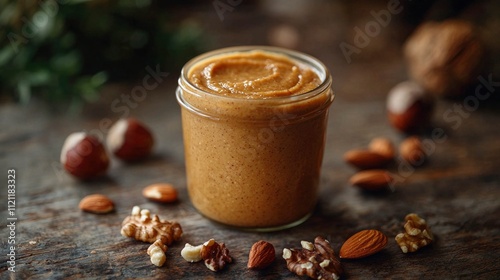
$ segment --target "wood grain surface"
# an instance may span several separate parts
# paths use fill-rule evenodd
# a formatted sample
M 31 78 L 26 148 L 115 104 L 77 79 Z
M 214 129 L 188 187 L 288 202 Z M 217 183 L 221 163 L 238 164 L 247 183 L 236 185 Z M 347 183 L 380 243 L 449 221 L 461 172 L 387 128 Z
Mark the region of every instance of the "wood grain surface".
M 330 111 L 325 156 L 323 162 L 319 203 L 311 218 L 299 226 L 278 232 L 262 233 L 240 231 L 209 222 L 194 209 L 187 194 L 179 107 L 174 96 L 178 73 L 173 73 L 134 107 L 129 107 L 127 112 L 114 110 L 111 104 L 123 94 L 127 94 L 142 81 L 107 86 L 98 102 L 86 105 L 78 115 L 65 113 L 62 105 L 55 105 L 35 99 L 27 105 L 8 103 L 0 105 L 0 170 L 4 186 L 9 168 L 16 171 L 16 247 L 15 274 L 8 271 L 9 236 L 6 188 L 2 187 L 0 210 L 2 221 L 0 231 L 1 248 L 0 279 L 306 279 L 289 272 L 281 256 L 283 248 L 300 247 L 300 240 L 312 240 L 319 235 L 327 237 L 336 252 L 349 236 L 363 229 L 377 229 L 388 235 L 388 246 L 378 254 L 360 260 L 342 260 L 346 279 L 498 279 L 500 275 L 500 139 L 499 86 L 494 86 L 494 94 L 465 115 L 458 115 L 452 122 L 443 115 L 457 106 L 467 106 L 465 99 L 438 100 L 432 120 L 434 128 L 444 132 L 444 138 L 433 139 L 431 133 L 424 135 L 428 145 L 429 159 L 424 165 L 413 169 L 396 162 L 388 168 L 399 180 L 394 190 L 376 194 L 363 192 L 349 185 L 347 180 L 356 171 L 342 161 L 342 154 L 349 149 L 365 147 L 373 137 L 384 136 L 398 144 L 405 138 L 388 124 L 385 111 L 385 94 L 398 82 L 407 79 L 404 62 L 399 48 L 403 37 L 392 41 L 389 34 L 404 33 L 404 27 L 395 22 L 349 64 L 338 50 L 339 40 L 352 40 L 351 35 L 335 38 L 326 35 L 321 45 L 312 41 L 299 45 L 298 49 L 319 57 L 332 70 L 337 97 Z M 81 183 L 66 174 L 59 163 L 59 153 L 66 136 L 72 132 L 84 130 L 103 137 L 112 122 L 123 116 L 134 116 L 150 126 L 156 139 L 153 157 L 139 163 L 125 164 L 113 158 L 111 168 L 104 179 Z M 121 223 L 135 205 L 148 209 L 165 219 L 179 221 L 184 231 L 183 239 L 168 248 L 166 265 L 159 268 L 152 265 L 146 252 L 149 245 L 120 235 Z M 218 47 L 233 44 L 267 44 L 266 37 L 255 39 L 241 36 L 231 24 L 255 22 L 255 17 L 262 14 L 243 5 L 247 13 L 236 9 L 221 23 L 214 17 L 212 7 L 190 11 L 203 24 L 205 17 L 214 30 L 212 36 L 221 38 Z M 187 263 L 179 254 L 185 243 L 199 244 L 211 238 L 226 244 L 234 261 L 222 271 L 215 273 L 207 269 L 203 263 Z M 426 219 L 436 239 L 433 244 L 412 254 L 403 254 L 393 239 L 403 228 L 403 218 L 411 211 Z M 246 268 L 250 246 L 259 239 L 271 242 L 276 247 L 276 261 L 264 271 L 254 271 Z M 141 194 L 142 188 L 156 182 L 170 182 L 179 190 L 179 202 L 172 204 L 161 204 L 148 201 Z M 78 209 L 80 199 L 91 193 L 103 193 L 116 203 L 116 210 L 110 214 L 98 215 L 83 212 Z M 330 19 L 339 23 L 331 28 L 338 34 L 368 20 L 370 10 L 381 7 L 374 4 L 356 13 L 366 15 L 364 19 Z M 300 22 L 304 39 L 311 40 L 309 30 L 328 32 L 320 22 L 329 16 L 324 12 L 309 23 Z M 275 24 L 273 19 L 263 16 L 263 23 L 248 26 L 247 32 L 259 32 L 265 29 L 264 23 Z M 492 72 L 493 81 L 500 81 L 497 73 Z

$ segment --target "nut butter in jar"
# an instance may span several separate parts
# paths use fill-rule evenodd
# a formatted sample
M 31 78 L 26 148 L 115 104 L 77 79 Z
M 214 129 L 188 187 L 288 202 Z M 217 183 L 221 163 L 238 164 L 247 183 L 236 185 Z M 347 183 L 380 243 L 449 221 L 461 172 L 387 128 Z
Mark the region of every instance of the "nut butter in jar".
M 285 49 L 260 46 L 242 46 L 222 49 L 206 53 L 191 60 L 183 67 L 176 95 L 181 108 L 188 192 L 194 207 L 203 215 L 214 221 L 239 228 L 267 231 L 295 226 L 308 218 L 316 205 L 321 166 L 324 149 L 328 110 L 334 97 L 331 87 L 332 79 L 328 70 L 319 60 L 305 54 Z

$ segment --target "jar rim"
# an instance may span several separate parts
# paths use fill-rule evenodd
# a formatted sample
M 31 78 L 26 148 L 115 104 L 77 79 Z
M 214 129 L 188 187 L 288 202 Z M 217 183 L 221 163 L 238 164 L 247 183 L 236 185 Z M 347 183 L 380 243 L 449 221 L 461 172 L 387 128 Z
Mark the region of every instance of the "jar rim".
M 278 101 L 285 101 L 290 102 L 303 100 L 327 90 L 332 85 L 332 77 L 327 67 L 318 59 L 308 54 L 297 51 L 279 47 L 260 45 L 246 45 L 244 46 L 236 46 L 223 48 L 210 51 L 196 56 L 188 61 L 181 70 L 181 74 L 178 83 L 183 90 L 191 91 L 196 91 L 218 99 L 227 100 L 244 100 L 247 102 Z M 284 96 L 272 96 L 260 98 L 249 98 L 216 94 L 196 87 L 189 79 L 188 76 L 189 70 L 196 64 L 202 61 L 219 55 L 235 53 L 251 52 L 252 51 L 261 51 L 284 55 L 293 60 L 303 63 L 308 66 L 318 75 L 321 80 L 321 83 L 313 89 L 302 93 Z

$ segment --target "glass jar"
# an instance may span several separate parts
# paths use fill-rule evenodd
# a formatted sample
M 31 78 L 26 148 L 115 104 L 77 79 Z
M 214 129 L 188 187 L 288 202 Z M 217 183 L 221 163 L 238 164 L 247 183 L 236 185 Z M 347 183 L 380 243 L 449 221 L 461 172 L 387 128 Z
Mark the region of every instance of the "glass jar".
M 300 224 L 310 216 L 316 204 L 320 178 L 320 172 L 324 149 L 328 110 L 335 97 L 331 89 L 332 79 L 328 70 L 320 61 L 306 54 L 280 48 L 260 46 L 243 46 L 222 49 L 206 53 L 194 58 L 185 64 L 182 70 L 176 95 L 181 108 L 188 193 L 195 208 L 202 214 L 210 219 L 223 224 L 240 228 L 265 231 L 281 229 Z M 310 68 L 319 78 L 319 83 L 306 92 L 292 95 L 266 96 L 237 96 L 214 93 L 196 86 L 190 79 L 189 74 L 194 67 L 209 60 L 214 61 L 223 60 L 227 57 L 257 51 L 269 54 L 283 56 L 300 66 Z

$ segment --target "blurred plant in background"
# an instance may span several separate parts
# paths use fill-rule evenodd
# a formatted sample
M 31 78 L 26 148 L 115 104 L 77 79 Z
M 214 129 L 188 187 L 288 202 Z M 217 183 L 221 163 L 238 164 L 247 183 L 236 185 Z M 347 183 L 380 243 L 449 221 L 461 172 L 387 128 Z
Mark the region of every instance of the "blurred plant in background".
M 203 51 L 201 29 L 194 23 L 187 21 L 179 23 L 171 20 L 172 12 L 160 1 L 140 0 L 24 0 L 0 0 L 0 94 L 7 95 L 19 102 L 28 102 L 32 96 L 37 95 L 49 101 L 69 100 L 74 104 L 98 99 L 100 86 L 109 81 L 117 81 L 140 77 L 144 72 L 144 66 L 160 64 L 163 71 L 175 69 L 191 56 Z

